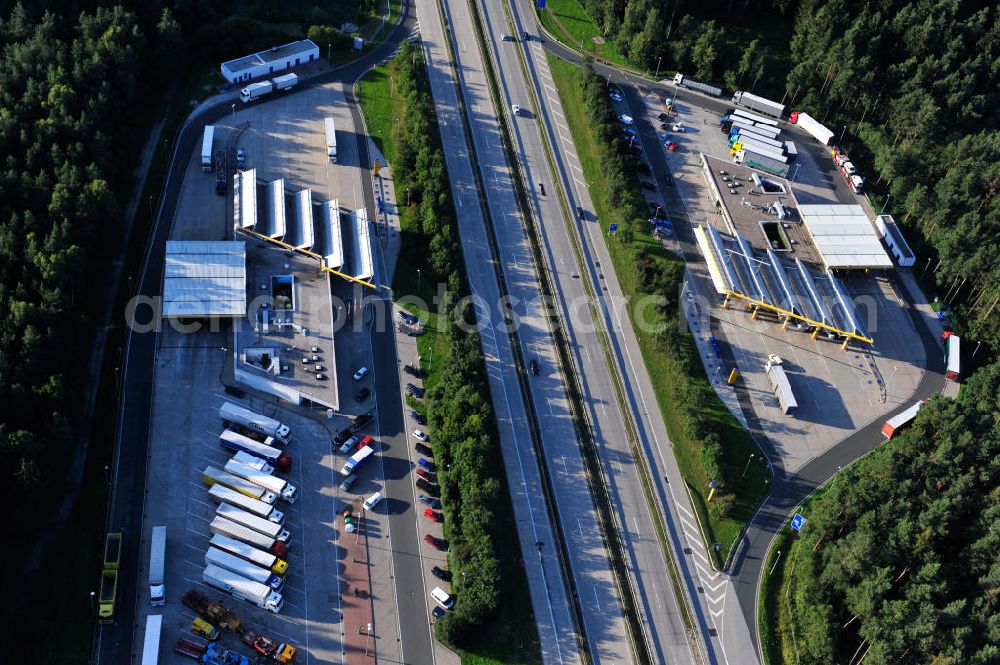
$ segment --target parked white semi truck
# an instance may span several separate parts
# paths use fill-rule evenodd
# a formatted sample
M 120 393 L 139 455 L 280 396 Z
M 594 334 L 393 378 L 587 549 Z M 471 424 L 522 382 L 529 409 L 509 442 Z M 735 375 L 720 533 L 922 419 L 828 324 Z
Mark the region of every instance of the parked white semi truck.
M 209 528 L 213 534 L 221 535 L 244 542 L 279 556 L 287 556 L 287 548 L 284 543 L 236 522 L 216 515 L 210 523 Z
M 268 464 L 265 460 L 239 449 L 233 456 L 232 459 L 240 463 L 253 468 L 259 471 L 269 475 L 274 473 L 275 469 L 272 465 Z
M 330 163 L 337 163 L 337 147 L 335 123 L 333 117 L 328 117 L 324 119 L 327 144 L 327 153 Z
M 269 538 L 289 543 L 291 539 L 290 533 L 281 525 L 251 513 L 238 507 L 225 503 L 220 503 L 216 510 L 216 515 L 258 532 Z M 270 546 L 264 548 L 270 550 Z
M 211 173 L 213 169 L 213 161 L 214 125 L 206 125 L 204 129 L 201 156 L 201 170 L 206 173 Z
M 209 491 L 209 496 L 217 502 L 224 502 L 241 508 L 278 524 L 283 524 L 285 516 L 283 512 L 275 509 L 271 505 L 242 494 L 220 484 L 214 484 Z
M 226 402 L 220 408 L 219 415 L 228 428 L 230 422 L 237 424 L 286 444 L 288 443 L 290 435 L 290 428 L 279 421 L 269 417 L 261 415 L 232 403 Z
M 297 488 L 281 478 L 268 474 L 232 459 L 225 464 L 225 471 L 241 478 L 279 496 L 283 500 L 289 503 L 295 503 L 297 496 Z
M 253 547 L 245 543 L 220 534 L 215 534 L 210 541 L 211 545 L 247 560 L 255 564 L 268 569 L 276 574 L 283 575 L 287 573 L 288 565 L 286 561 L 275 555 Z
M 240 90 L 240 99 L 244 104 L 270 94 L 274 89 L 274 84 L 270 81 L 263 81 L 252 83 Z
M 205 583 L 228 593 L 234 597 L 251 603 L 261 608 L 276 614 L 281 611 L 283 604 L 282 594 L 265 585 L 248 579 L 215 565 L 208 564 L 203 572 L 202 578 Z
M 284 585 L 284 579 L 268 570 L 244 559 L 214 547 L 209 547 L 205 556 L 205 563 L 215 565 L 240 575 L 248 579 L 267 585 L 275 591 L 281 591 Z
M 150 592 L 150 602 L 153 607 L 163 606 L 165 602 L 165 583 L 164 576 L 167 526 L 152 526 L 150 545 L 150 558 L 148 579 Z

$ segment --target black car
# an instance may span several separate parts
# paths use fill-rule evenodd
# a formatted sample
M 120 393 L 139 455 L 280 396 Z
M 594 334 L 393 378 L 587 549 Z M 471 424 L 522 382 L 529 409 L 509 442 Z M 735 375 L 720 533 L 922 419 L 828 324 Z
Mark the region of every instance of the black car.
M 434 576 L 443 581 L 450 582 L 452 578 L 452 575 L 450 571 L 441 568 L 437 566 L 433 566 L 431 571 Z
M 409 364 L 404 364 L 404 372 L 413 376 L 420 379 L 423 375 L 423 373 L 420 369 Z
M 414 449 L 419 453 L 423 455 L 432 455 L 433 453 L 431 448 L 425 444 L 418 442 L 414 444 Z
M 544 186 L 542 182 L 538 182 L 538 188 L 541 195 L 544 196 L 545 194 L 545 190 Z
M 657 117 L 660 121 L 664 121 L 668 120 L 669 116 L 664 112 L 660 112 Z
M 226 394 L 239 398 L 243 398 L 246 394 L 243 390 L 236 387 L 226 386 L 224 390 Z
M 345 428 L 336 434 L 333 439 L 334 443 L 338 445 L 343 444 L 352 434 L 352 428 Z
M 532 358 L 529 363 L 530 373 L 536 377 L 539 373 L 539 365 L 536 359 Z
M 407 393 L 417 398 L 422 398 L 424 394 L 424 389 L 416 386 L 409 382 L 406 386 Z
M 664 122 L 659 125 L 659 129 L 665 131 L 669 131 L 671 127 L 671 123 Z
M 644 189 L 650 191 L 656 191 L 656 188 L 654 184 L 646 181 L 641 181 L 640 186 Z
M 417 488 L 425 492 L 432 497 L 436 498 L 439 497 L 440 493 L 439 489 L 436 484 L 431 483 L 423 478 L 418 478 L 415 483 Z
M 371 393 L 370 389 L 366 388 L 363 388 L 354 393 L 353 397 L 355 401 L 360 403 L 365 401 L 369 397 Z
M 415 411 L 410 411 L 410 416 L 416 424 L 421 425 L 426 425 L 428 420 L 420 414 Z
M 371 412 L 365 413 L 358 416 L 353 420 L 353 430 L 357 430 L 371 422 L 373 420 L 373 416 Z M 343 441 L 339 442 L 342 443 Z
M 648 165 L 644 162 L 637 160 L 635 164 L 635 169 L 639 172 L 645 175 L 649 176 L 651 175 L 651 171 Z
M 577 206 L 576 210 L 577 210 L 578 217 L 580 220 L 584 220 L 584 211 L 582 207 L 578 206 Z

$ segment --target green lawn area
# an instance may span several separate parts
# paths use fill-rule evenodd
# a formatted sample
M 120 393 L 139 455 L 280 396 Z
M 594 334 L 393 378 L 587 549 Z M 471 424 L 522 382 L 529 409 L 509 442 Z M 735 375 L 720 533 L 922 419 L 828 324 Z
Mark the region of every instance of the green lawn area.
M 735 493 L 735 504 L 727 517 L 716 519 L 708 509 L 707 497 L 711 478 L 707 478 L 698 457 L 699 443 L 685 436 L 678 413 L 668 397 L 669 387 L 677 379 L 675 367 L 649 333 L 644 333 L 634 324 L 641 312 L 627 308 L 670 437 L 677 462 L 690 490 L 695 508 L 706 531 L 707 544 L 720 543 L 718 551 L 710 549 L 719 567 L 724 564 L 736 539 L 750 518 L 767 489 L 767 472 L 760 455 L 748 434 L 717 398 L 711 399 L 708 416 L 712 429 L 720 436 L 725 453 L 723 470 Z M 575 65 L 549 55 L 549 63 L 581 162 L 596 214 L 605 229 L 611 223 L 625 224 L 619 211 L 610 206 L 610 188 L 601 171 L 601 150 L 591 130 L 580 88 L 580 71 Z M 648 234 L 636 234 L 630 245 L 625 245 L 616 238 L 605 240 L 624 294 L 629 299 L 642 295 L 637 289 L 634 267 L 635 251 L 644 246 L 669 261 L 683 261 L 662 247 L 661 243 Z M 688 353 L 694 358 L 693 367 L 703 368 L 690 335 L 685 335 Z M 708 380 L 702 369 L 697 379 L 708 389 Z M 743 468 L 752 453 L 756 456 L 742 476 Z
M 594 44 L 594 37 L 603 38 L 602 32 L 586 12 L 578 0 L 547 0 L 547 9 L 537 12 L 544 27 L 565 43 L 577 50 L 582 49 L 593 56 L 598 56 L 610 61 L 625 65 L 631 65 L 614 47 L 610 42 Z
M 497 543 L 503 581 L 499 614 L 483 631 L 479 650 L 458 652 L 464 665 L 541 664 L 541 655 L 536 626 L 531 609 L 531 600 L 522 565 L 518 539 L 500 537 Z M 434 306 L 435 284 L 427 277 L 432 274 L 425 251 L 402 251 L 399 257 L 393 280 L 393 296 L 398 301 L 408 296 L 422 304 L 404 303 L 403 307 L 423 321 L 424 333 L 416 339 L 421 360 L 420 367 L 424 372 L 423 385 L 429 392 L 441 379 L 439 369 L 451 352 L 447 318 Z M 392 166 L 397 155 L 396 136 L 397 118 L 403 115 L 403 99 L 392 94 L 391 65 L 377 67 L 360 81 L 357 92 L 369 133 Z M 423 239 L 416 231 L 419 223 L 415 206 L 401 213 L 402 247 L 412 248 Z M 517 533 L 506 483 L 501 477 L 498 503 L 507 509 L 499 509 L 499 533 Z M 426 415 L 426 402 L 408 397 L 406 405 Z

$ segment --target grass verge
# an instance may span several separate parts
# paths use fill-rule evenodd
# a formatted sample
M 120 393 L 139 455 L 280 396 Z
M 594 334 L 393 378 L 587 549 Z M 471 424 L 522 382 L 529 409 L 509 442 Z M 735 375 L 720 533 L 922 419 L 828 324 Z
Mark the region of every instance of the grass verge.
M 540 648 L 518 542 L 516 538 L 499 539 L 497 553 L 501 566 L 502 588 L 498 614 L 483 631 L 476 650 L 458 650 L 464 665 L 498 665 L 506 663 L 540 664 Z M 441 380 L 440 368 L 444 366 L 443 360 L 452 354 L 445 313 L 437 310 L 433 289 L 435 285 L 425 276 L 433 274 L 426 251 L 405 251 L 400 254 L 393 280 L 394 297 L 398 300 L 410 296 L 427 307 L 410 304 L 405 305 L 406 309 L 420 318 L 424 325 L 424 333 L 416 338 L 424 374 L 423 383 L 429 393 Z M 398 153 L 397 118 L 403 116 L 403 99 L 392 93 L 392 64 L 374 69 L 358 84 L 357 94 L 369 133 L 391 165 Z M 509 508 L 498 511 L 498 533 L 517 533 L 505 478 L 500 478 L 499 504 Z M 419 234 L 419 220 L 414 206 L 402 209 L 400 218 L 403 247 L 412 247 Z M 408 405 L 423 413 L 427 403 L 408 400 Z
M 716 566 L 721 568 L 728 557 L 730 550 L 767 490 L 767 472 L 763 464 L 749 464 L 744 475 L 743 468 L 752 453 L 758 461 L 761 457 L 748 434 L 714 394 L 705 401 L 706 416 L 712 430 L 720 437 L 724 451 L 722 471 L 731 484 L 735 498 L 729 510 L 722 516 L 713 513 L 707 500 L 710 481 L 699 459 L 700 442 L 686 435 L 677 405 L 672 398 L 671 386 L 684 378 L 678 375 L 677 365 L 652 335 L 636 325 L 637 319 L 656 320 L 652 313 L 627 307 L 628 313 L 670 437 L 678 464 L 688 486 Z M 577 66 L 549 55 L 549 64 L 580 159 L 596 213 L 603 229 L 616 222 L 624 229 L 629 224 L 611 204 L 611 188 L 602 171 L 603 147 L 598 142 L 584 107 L 580 71 Z M 644 294 L 638 289 L 635 268 L 637 254 L 643 249 L 665 261 L 683 264 L 683 260 L 665 249 L 660 242 L 649 234 L 635 234 L 629 242 L 607 237 L 606 242 L 623 294 L 632 302 L 637 302 Z M 703 368 L 691 335 L 683 333 L 683 349 L 691 358 L 690 367 Z M 710 383 L 702 368 L 696 377 L 687 376 L 702 392 L 711 393 Z
M 760 601 L 758 605 L 758 626 L 765 665 L 777 665 L 784 662 L 782 655 L 782 645 L 786 640 L 790 628 L 785 611 L 780 607 L 786 585 L 786 566 L 793 558 L 795 554 L 790 551 L 797 543 L 787 526 L 776 540 L 767 557 L 764 569 L 766 573 L 762 578 L 760 590 Z
M 635 66 L 618 52 L 613 43 L 604 41 L 603 33 L 586 12 L 578 0 L 547 0 L 547 8 L 538 12 L 542 24 L 550 33 L 575 50 L 581 50 L 592 56 L 630 67 Z

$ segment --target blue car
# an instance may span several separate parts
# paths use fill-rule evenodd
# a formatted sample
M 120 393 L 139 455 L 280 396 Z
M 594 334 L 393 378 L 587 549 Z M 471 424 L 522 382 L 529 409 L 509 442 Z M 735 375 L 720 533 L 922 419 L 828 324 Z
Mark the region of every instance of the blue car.
M 436 510 L 441 510 L 441 504 L 439 500 L 435 498 L 425 495 L 419 495 L 418 498 L 420 501 L 429 507 Z
M 419 466 L 427 471 L 432 472 L 436 470 L 436 465 L 424 458 L 420 458 L 418 461 Z

